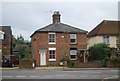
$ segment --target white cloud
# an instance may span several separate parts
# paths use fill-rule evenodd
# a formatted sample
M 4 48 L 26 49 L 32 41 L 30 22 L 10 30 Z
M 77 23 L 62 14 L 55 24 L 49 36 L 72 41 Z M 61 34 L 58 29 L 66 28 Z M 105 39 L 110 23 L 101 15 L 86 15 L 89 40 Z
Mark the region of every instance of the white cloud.
M 52 11 L 59 10 L 61 14 L 61 20 L 62 22 L 67 24 L 73 26 L 89 31 L 95 27 L 97 25 L 103 20 L 107 19 L 116 20 L 118 19 L 118 3 L 116 2 L 108 2 L 110 3 L 102 2 L 104 3 L 96 2 L 98 3 L 92 2 L 68 2 L 70 3 L 62 2 L 63 3 L 57 2 L 59 3 L 51 2 L 31 2 L 33 3 L 25 2 L 4 2 L 2 6 L 3 19 L 1 20 L 3 21 L 2 25 L 11 25 L 9 26 L 13 27 L 13 34 L 20 35 L 18 34 L 23 34 L 25 38 L 25 39 L 29 39 L 29 37 L 35 30 L 45 26 L 52 22 L 52 13 L 49 11 Z
M 120 0 L 3 0 L 3 2 L 118 2 Z

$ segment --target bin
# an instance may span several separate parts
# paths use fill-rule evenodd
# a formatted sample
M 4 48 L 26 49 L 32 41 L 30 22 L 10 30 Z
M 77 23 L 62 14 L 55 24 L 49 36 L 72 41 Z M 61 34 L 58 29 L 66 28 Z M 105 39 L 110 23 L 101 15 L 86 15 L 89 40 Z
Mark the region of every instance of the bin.
M 102 61 L 102 67 L 106 67 L 106 60 L 104 58 Z

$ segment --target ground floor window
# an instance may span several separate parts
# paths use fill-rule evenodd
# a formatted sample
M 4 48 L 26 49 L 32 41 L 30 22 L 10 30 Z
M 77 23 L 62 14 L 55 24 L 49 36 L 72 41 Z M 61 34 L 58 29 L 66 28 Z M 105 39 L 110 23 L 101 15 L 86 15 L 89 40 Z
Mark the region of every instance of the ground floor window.
M 70 48 L 70 56 L 71 60 L 77 60 L 77 49 L 75 48 Z
M 56 48 L 49 48 L 49 61 L 56 61 Z

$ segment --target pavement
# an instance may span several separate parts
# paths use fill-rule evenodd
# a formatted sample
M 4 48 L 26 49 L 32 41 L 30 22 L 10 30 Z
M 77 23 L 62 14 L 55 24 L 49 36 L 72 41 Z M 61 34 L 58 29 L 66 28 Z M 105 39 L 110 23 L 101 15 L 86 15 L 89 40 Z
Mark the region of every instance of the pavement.
M 84 70 L 120 70 L 120 68 L 74 68 L 62 67 L 37 67 L 33 69 L 44 69 L 42 70 L 47 69 L 45 70 L 49 69 L 53 70 L 54 69 L 61 69 L 67 71 L 71 71 Z M 19 67 L 13 67 L 15 68 L 9 67 L 0 67 L 0 69 L 19 69 Z

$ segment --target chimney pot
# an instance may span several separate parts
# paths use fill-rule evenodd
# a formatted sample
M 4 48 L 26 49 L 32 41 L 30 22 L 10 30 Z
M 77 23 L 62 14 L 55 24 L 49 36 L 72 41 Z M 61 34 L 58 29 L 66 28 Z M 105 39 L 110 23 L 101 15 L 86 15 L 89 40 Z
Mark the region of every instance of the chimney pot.
M 61 14 L 60 16 L 59 11 L 55 11 L 53 15 L 53 23 L 60 23 L 60 18 Z

